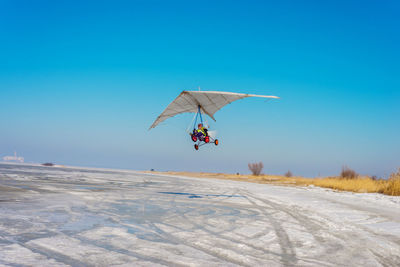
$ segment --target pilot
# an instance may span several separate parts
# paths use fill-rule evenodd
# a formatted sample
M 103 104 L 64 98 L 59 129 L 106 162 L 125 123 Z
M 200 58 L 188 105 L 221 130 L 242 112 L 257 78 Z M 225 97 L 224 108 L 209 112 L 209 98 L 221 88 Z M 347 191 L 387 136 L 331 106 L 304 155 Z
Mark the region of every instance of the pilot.
M 199 123 L 198 125 L 197 134 L 198 138 L 203 139 L 208 136 L 208 129 L 204 127 L 202 123 Z

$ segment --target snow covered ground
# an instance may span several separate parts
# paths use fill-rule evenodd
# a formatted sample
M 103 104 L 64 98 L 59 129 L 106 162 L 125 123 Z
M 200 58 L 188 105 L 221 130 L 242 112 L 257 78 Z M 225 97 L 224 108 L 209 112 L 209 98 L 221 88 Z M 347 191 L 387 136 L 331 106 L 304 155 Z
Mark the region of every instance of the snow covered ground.
M 339 192 L 312 187 L 289 187 L 221 180 L 178 177 L 143 174 L 129 171 L 31 166 L 0 164 L 0 266 L 223 266 L 400 266 L 400 198 L 374 194 L 358 194 Z

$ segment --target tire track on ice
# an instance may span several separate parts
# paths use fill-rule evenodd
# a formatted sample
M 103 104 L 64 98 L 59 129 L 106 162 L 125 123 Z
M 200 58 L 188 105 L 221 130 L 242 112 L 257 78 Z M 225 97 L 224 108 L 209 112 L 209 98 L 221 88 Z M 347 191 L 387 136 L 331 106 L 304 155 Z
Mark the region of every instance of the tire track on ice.
M 270 223 L 274 230 L 278 240 L 282 253 L 280 256 L 281 258 L 281 263 L 285 266 L 291 266 L 295 265 L 298 261 L 294 247 L 292 243 L 289 238 L 289 236 L 286 231 L 281 225 L 271 214 L 266 212 L 264 208 L 260 206 L 254 201 L 249 198 L 253 197 L 248 194 L 243 192 L 242 190 L 242 195 L 244 195 L 248 202 L 250 202 L 255 208 L 260 210 L 260 211 Z
M 398 240 L 393 240 L 392 236 L 378 235 L 373 231 L 362 225 L 354 223 L 349 221 L 337 222 L 314 211 L 312 213 L 313 216 L 306 216 L 310 211 L 297 206 L 292 206 L 288 207 L 274 202 L 251 195 L 251 197 L 269 206 L 279 210 L 285 213 L 294 219 L 312 235 L 319 245 L 325 247 L 324 253 L 320 253 L 319 257 L 326 258 L 324 264 L 328 262 L 336 262 L 336 264 L 347 264 L 346 260 L 335 257 L 329 257 L 329 255 L 342 254 L 347 252 L 351 248 L 352 254 L 347 256 L 349 260 L 358 255 L 358 260 L 362 262 L 362 258 L 366 256 L 366 251 L 378 262 L 384 265 L 397 266 L 400 264 L 400 257 L 395 253 L 391 253 L 387 254 L 387 250 L 379 244 L 391 241 L 398 245 Z M 309 259 L 303 258 L 300 260 L 308 261 Z M 353 210 L 353 205 L 348 206 Z M 299 209 L 301 212 L 294 211 Z M 317 215 L 318 220 L 314 217 Z M 376 251 L 380 251 L 379 255 Z M 339 204 L 345 204 L 343 203 L 339 202 Z M 331 202 L 338 203 L 336 201 Z M 342 229 L 339 231 L 336 229 Z M 329 201 L 329 199 L 324 199 Z

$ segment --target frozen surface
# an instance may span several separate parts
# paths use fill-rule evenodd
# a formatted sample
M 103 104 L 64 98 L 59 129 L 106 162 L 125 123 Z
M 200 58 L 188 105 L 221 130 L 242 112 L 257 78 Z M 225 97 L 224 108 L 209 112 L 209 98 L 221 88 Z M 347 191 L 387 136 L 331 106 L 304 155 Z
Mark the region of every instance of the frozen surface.
M 238 266 L 400 266 L 400 198 L 374 194 L 358 194 L 339 192 L 312 187 L 286 187 L 212 179 L 201 179 L 143 174 L 130 171 L 29 166 L 0 164 L 0 266 Z

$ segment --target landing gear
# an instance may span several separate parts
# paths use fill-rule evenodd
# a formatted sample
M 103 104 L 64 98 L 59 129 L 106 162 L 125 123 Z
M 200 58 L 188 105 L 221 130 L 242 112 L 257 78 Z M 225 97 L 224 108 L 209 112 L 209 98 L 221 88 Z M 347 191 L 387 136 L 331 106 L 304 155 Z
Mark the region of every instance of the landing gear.
M 219 140 L 218 139 L 214 139 L 211 137 L 207 137 L 209 136 L 205 137 L 202 141 L 202 139 L 198 139 L 199 141 L 199 143 L 195 144 L 194 145 L 195 150 L 199 150 L 199 147 L 208 144 L 206 143 L 213 144 L 216 146 L 220 145 L 219 144 Z
M 192 141 L 195 142 L 197 141 L 197 137 L 193 134 L 191 136 Z

